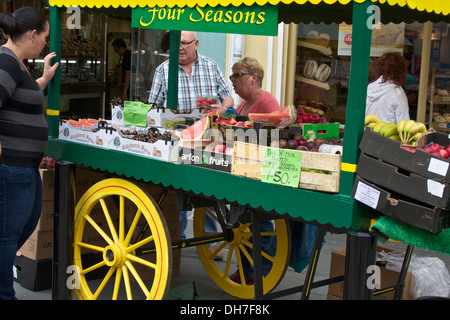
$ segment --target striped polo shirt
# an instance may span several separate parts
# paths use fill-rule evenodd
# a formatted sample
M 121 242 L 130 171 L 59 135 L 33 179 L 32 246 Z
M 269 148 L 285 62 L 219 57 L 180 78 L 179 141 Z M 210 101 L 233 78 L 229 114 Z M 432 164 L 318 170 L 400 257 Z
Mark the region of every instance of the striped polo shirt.
M 0 163 L 13 166 L 38 167 L 46 149 L 48 138 L 48 126 L 43 111 L 44 94 L 34 78 L 33 79 L 11 50 L 2 46 L 0 48 L 0 141 L 2 149 L 0 159 Z

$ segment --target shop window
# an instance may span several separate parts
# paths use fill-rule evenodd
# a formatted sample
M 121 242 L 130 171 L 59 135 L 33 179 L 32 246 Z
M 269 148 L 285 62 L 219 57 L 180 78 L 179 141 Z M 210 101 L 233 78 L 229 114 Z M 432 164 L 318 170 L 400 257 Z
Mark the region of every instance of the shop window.
M 315 109 L 321 110 L 328 121 L 335 121 L 344 122 L 347 99 L 348 87 L 350 71 L 350 56 L 340 52 L 339 41 L 339 35 L 340 25 L 335 23 L 329 24 L 306 24 L 300 23 L 298 27 L 295 87 L 294 98 L 295 105 L 304 107 L 307 111 L 315 113 Z

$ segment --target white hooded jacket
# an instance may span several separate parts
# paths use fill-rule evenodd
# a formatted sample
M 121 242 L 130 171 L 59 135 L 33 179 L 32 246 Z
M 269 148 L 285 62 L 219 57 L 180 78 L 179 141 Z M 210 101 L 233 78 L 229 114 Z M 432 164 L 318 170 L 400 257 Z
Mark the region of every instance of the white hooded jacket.
M 396 123 L 400 120 L 410 120 L 409 113 L 409 107 L 407 98 L 403 88 L 390 81 L 382 82 L 382 76 L 375 81 L 369 84 L 367 89 L 366 110 L 366 114 L 376 114 L 382 121 Z

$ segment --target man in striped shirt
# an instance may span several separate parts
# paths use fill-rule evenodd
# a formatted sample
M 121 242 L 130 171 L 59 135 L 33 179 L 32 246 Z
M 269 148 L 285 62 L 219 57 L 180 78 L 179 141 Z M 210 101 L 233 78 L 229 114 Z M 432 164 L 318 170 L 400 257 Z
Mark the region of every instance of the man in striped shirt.
M 178 84 L 178 104 L 177 109 L 182 112 L 190 112 L 197 107 L 197 99 L 201 97 L 217 99 L 221 101 L 222 106 L 233 106 L 234 102 L 225 80 L 224 76 L 217 63 L 213 60 L 196 52 L 199 45 L 196 32 L 182 31 L 180 41 Z M 152 102 L 159 106 L 167 107 L 167 97 L 169 61 L 167 60 L 159 65 L 155 71 L 152 88 L 149 97 L 149 102 Z

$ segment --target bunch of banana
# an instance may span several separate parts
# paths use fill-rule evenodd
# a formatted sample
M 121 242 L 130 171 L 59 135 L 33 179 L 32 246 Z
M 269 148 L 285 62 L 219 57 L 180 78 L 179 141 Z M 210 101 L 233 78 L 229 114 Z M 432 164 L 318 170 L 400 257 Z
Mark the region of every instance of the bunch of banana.
M 367 114 L 365 118 L 365 127 L 369 127 L 374 131 L 382 135 L 397 141 L 400 141 L 399 132 L 398 132 L 396 124 L 380 120 L 380 118 L 375 115 L 371 114 Z
M 400 120 L 397 124 L 397 130 L 399 134 L 400 140 L 401 142 L 405 144 L 416 145 L 417 140 L 423 133 L 427 131 L 426 125 L 421 122 L 416 122 L 413 120 L 404 121 L 406 120 Z
M 367 114 L 365 117 L 365 128 L 368 127 L 370 127 L 372 129 L 375 125 L 377 123 L 381 121 L 381 119 L 377 116 L 373 114 Z

